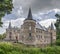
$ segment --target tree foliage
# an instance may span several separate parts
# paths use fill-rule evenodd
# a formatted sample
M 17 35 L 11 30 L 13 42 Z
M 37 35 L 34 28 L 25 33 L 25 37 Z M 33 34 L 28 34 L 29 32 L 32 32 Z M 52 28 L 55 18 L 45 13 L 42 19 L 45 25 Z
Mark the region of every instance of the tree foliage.
M 0 40 L 2 40 L 6 37 L 6 33 L 2 34 L 0 34 Z
M 58 14 L 54 15 L 56 16 L 57 20 L 55 24 L 56 28 L 56 32 L 57 38 L 56 44 L 60 46 L 60 15 Z
M 57 20 L 55 24 L 57 30 L 60 32 L 60 15 L 58 14 L 54 15 L 57 17 Z
M 0 0 L 0 25 L 1 27 L 3 23 L 1 21 L 2 17 L 6 15 L 4 14 L 9 14 L 12 10 L 13 7 L 12 0 Z
M 14 44 L 6 42 L 2 42 L 1 44 L 0 42 L 0 54 L 60 54 L 60 47 L 58 46 L 51 47 L 41 48 L 36 48 L 30 47 L 30 48 L 22 46 L 19 45 L 21 44 Z

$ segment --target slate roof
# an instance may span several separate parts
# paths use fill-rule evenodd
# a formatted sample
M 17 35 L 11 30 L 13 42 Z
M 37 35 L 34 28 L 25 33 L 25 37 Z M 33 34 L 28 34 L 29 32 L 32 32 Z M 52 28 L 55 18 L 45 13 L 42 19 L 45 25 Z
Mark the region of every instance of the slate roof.
M 40 24 L 38 23 L 36 23 L 36 28 L 47 31 L 47 28 L 46 28 Z
M 36 28 L 40 29 L 44 29 L 43 28 L 39 23 L 36 23 Z
M 47 31 L 48 29 L 44 26 L 43 25 L 43 30 Z
M 27 18 L 24 20 L 34 20 L 35 21 L 32 16 L 31 8 L 29 8 L 29 10 Z

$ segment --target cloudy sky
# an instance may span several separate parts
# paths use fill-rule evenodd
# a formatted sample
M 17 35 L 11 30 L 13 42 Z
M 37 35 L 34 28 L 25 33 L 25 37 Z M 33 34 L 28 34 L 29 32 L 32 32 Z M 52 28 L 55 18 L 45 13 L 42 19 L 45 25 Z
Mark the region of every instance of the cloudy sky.
M 4 22 L 3 27 L 4 29 L 2 30 L 2 28 L 0 30 L 2 30 L 3 33 L 3 30 L 6 31 L 4 30 L 6 26 L 7 26 L 9 21 L 13 20 L 12 21 L 15 21 L 21 18 L 22 19 L 27 17 L 27 14 L 28 14 L 28 10 L 30 6 L 32 10 L 33 18 L 36 19 L 36 20 L 39 19 L 39 21 L 42 19 L 42 20 L 45 20 L 45 19 L 47 20 L 47 19 L 54 19 L 55 21 L 56 18 L 55 15 L 56 13 L 60 13 L 60 0 L 13 0 L 13 6 L 15 7 L 12 10 L 11 14 L 8 15 L 6 14 L 3 18 L 2 20 Z M 17 23 L 19 23 L 18 21 Z M 51 20 L 50 21 L 51 21 Z M 1 31 L 0 32 L 1 32 Z
M 37 10 L 37 12 L 41 10 L 46 10 L 56 8 L 60 8 L 60 0 L 13 0 L 14 6 L 15 8 L 18 7 L 22 6 L 24 9 L 28 9 L 30 6 L 35 13 Z
M 11 20 L 9 19 L 14 19 L 24 17 L 26 18 L 27 16 L 29 7 L 31 7 L 33 15 L 34 14 L 36 14 L 40 12 L 41 14 L 41 12 L 45 12 L 45 14 L 47 10 L 48 11 L 52 9 L 60 9 L 60 0 L 13 0 L 13 5 L 14 7 L 12 11 L 12 14 L 10 14 L 7 16 L 6 14 L 5 18 L 4 16 L 5 20 L 7 19 Z

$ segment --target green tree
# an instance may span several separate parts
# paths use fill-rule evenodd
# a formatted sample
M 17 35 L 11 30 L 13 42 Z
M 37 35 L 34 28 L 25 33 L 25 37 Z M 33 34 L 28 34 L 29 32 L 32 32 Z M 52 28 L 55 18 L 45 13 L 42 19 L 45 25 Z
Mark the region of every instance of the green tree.
M 0 40 L 2 40 L 6 37 L 6 33 L 2 34 L 0 34 Z
M 60 15 L 58 14 L 55 15 L 57 18 L 56 24 L 55 22 L 56 29 L 57 41 L 56 40 L 57 45 L 60 45 L 60 40 L 59 42 L 60 38 Z
M 12 0 L 0 0 L 0 26 L 2 26 L 2 24 L 3 24 L 1 20 L 4 15 L 5 17 L 5 14 L 10 14 L 12 10 L 13 7 Z

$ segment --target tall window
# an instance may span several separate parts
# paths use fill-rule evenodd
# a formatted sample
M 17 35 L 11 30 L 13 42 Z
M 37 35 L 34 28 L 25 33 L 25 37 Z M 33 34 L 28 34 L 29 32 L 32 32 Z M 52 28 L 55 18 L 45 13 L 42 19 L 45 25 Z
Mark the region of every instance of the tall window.
M 9 35 L 10 41 L 11 39 L 12 31 L 11 33 L 10 31 Z
M 29 35 L 29 39 L 32 40 L 32 37 L 30 32 Z
M 31 33 L 29 33 L 29 36 L 31 36 Z
M 18 36 L 16 36 L 16 42 L 18 42 Z

